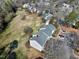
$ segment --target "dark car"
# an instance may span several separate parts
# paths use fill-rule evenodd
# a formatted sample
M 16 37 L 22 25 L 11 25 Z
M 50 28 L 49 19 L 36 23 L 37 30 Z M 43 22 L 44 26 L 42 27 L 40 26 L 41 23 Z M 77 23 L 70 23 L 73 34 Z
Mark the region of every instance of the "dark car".
M 63 35 L 59 35 L 61 37 L 65 37 Z

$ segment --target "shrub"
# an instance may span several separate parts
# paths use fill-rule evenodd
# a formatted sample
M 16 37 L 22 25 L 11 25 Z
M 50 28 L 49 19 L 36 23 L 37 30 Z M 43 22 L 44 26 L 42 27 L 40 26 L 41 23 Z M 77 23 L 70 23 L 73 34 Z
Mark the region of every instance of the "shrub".
M 73 11 L 65 18 L 69 21 L 67 22 L 71 22 L 76 21 L 77 15 L 78 14 L 74 11 Z
M 76 22 L 75 28 L 76 27 L 78 30 L 79 28 L 79 22 Z
M 6 14 L 5 21 L 6 22 L 8 23 L 16 16 L 15 13 L 11 12 L 13 13 L 9 13 L 7 16 Z
M 31 27 L 27 26 L 24 28 L 24 33 L 29 34 L 30 34 L 34 31 L 33 30 Z
M 65 21 L 66 25 L 73 26 L 74 22 L 76 22 L 76 19 L 78 14 L 74 11 L 73 11 L 66 17 L 65 18 L 64 23 Z

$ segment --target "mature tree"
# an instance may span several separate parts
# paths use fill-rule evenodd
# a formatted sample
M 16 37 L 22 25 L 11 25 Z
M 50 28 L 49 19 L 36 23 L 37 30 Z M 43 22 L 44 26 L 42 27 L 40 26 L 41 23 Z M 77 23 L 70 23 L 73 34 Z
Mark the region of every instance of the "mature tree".
M 71 3 L 75 1 L 76 0 L 69 0 L 69 3 Z
M 31 35 L 33 31 L 31 27 L 27 26 L 24 28 L 24 33 L 28 34 L 26 35 Z
M 76 21 L 77 15 L 78 14 L 74 11 L 72 11 L 65 19 L 65 23 L 66 23 L 72 26 Z
M 77 21 L 75 25 L 74 28 L 79 29 L 79 21 L 78 22 Z
M 77 13 L 74 11 L 73 11 L 67 16 L 67 20 L 68 19 L 72 21 L 76 19 L 77 17 Z

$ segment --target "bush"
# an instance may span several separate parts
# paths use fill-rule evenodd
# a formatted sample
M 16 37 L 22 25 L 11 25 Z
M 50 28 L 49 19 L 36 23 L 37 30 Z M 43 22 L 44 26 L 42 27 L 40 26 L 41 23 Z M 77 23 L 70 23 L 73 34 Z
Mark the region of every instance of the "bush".
M 74 2 L 76 0 L 69 0 L 70 3 Z
M 74 22 L 78 21 L 76 19 L 78 14 L 74 11 L 72 11 L 67 17 L 66 16 L 64 21 L 66 25 L 73 26 L 74 24 Z
M 11 12 L 13 13 L 8 13 L 10 14 L 6 15 L 5 20 L 6 23 L 8 23 L 16 16 L 15 13 Z
M 68 19 L 69 22 L 71 22 L 75 21 L 77 17 L 77 13 L 74 11 L 73 11 L 65 18 Z
M 33 30 L 31 27 L 27 26 L 24 28 L 24 33 L 29 34 L 30 34 L 34 31 Z
M 76 27 L 78 30 L 79 28 L 79 22 L 76 22 L 75 28 Z
M 10 49 L 14 49 L 18 47 L 18 42 L 19 41 L 15 40 L 14 41 L 10 43 Z

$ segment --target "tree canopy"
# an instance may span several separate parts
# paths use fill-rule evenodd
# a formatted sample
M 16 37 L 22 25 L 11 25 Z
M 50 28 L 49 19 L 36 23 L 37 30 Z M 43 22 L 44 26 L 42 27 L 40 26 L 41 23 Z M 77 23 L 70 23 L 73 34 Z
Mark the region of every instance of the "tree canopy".
M 77 16 L 77 13 L 74 11 L 73 11 L 67 16 L 67 20 L 68 18 L 71 22 L 72 21 L 76 20 Z

